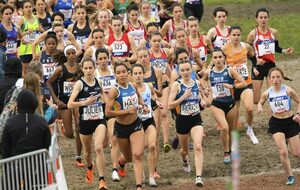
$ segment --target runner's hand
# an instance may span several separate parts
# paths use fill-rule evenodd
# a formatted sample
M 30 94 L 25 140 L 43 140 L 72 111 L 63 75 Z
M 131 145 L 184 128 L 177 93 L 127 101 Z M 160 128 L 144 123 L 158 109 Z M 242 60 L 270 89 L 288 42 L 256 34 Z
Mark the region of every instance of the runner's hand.
M 262 105 L 259 103 L 258 102 L 257 109 L 258 114 L 262 113 L 263 109 Z
M 133 113 L 137 113 L 137 111 L 136 107 L 132 106 L 129 106 L 128 109 L 128 113 L 133 114 Z
M 257 68 L 253 67 L 253 72 L 255 76 L 258 76 L 259 74 L 259 70 L 258 72 Z
M 84 105 L 88 105 L 96 103 L 97 100 L 99 96 L 92 96 L 88 97 L 85 101 L 84 99 Z
M 293 53 L 294 52 L 294 48 L 289 48 L 287 49 L 286 50 L 286 54 L 289 55 Z
M 263 59 L 257 58 L 257 65 L 264 65 L 265 63 L 265 61 Z
M 187 88 L 183 95 L 184 99 L 186 99 L 190 97 L 191 96 L 192 96 L 191 88 Z
M 300 115 L 298 114 L 296 114 L 293 118 L 293 120 L 299 124 L 300 126 Z

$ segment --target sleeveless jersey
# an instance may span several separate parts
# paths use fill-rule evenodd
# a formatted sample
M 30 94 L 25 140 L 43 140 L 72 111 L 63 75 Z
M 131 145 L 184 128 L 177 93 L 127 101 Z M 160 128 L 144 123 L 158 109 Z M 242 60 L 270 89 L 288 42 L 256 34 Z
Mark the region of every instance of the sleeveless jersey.
M 129 83 L 128 82 L 127 88 L 121 87 L 121 86 L 117 84 L 114 86 L 117 90 L 118 91 L 118 95 L 115 100 L 113 106 L 114 110 L 122 110 L 127 109 L 131 106 L 138 107 L 138 97 L 135 88 Z
M 52 56 L 47 54 L 45 51 L 42 51 L 41 53 L 40 62 L 42 63 L 43 67 L 43 73 L 44 73 L 43 77 L 45 82 L 49 79 L 54 72 L 56 63 L 53 60 Z
M 168 60 L 167 59 L 167 55 L 164 51 L 163 49 L 160 49 L 161 56 L 159 57 L 155 57 L 154 53 L 153 53 L 150 48 L 149 50 L 150 54 L 150 62 L 151 66 L 156 68 L 161 69 L 162 73 L 165 74 L 167 69 Z
M 176 42 L 175 38 L 174 33 L 176 29 L 174 22 L 174 20 L 172 17 L 171 21 L 171 25 L 168 30 L 167 33 L 167 40 L 166 38 L 167 42 L 168 42 L 172 45 L 174 46 L 176 43 Z M 181 27 L 185 29 L 186 29 L 187 25 L 186 21 L 184 20 L 183 20 L 180 27 Z
M 201 61 L 205 62 L 207 59 L 207 49 L 205 45 L 204 44 L 204 36 L 202 35 L 200 35 L 200 39 L 198 44 L 194 46 L 192 45 L 189 36 L 187 39 L 188 46 L 191 48 L 196 49 L 200 56 L 201 60 Z
M 52 27 L 52 21 L 50 13 L 47 11 L 46 12 L 46 17 L 44 18 L 39 18 L 39 21 L 42 26 L 42 27 L 44 30 L 45 31 L 46 31 Z
M 6 53 L 8 58 L 11 57 L 16 57 L 17 55 L 17 48 L 18 34 L 16 25 L 12 24 L 12 30 L 9 31 L 5 29 L 5 28 L 2 24 L 1 22 L 0 24 L 0 28 L 4 30 L 3 31 L 7 34 L 7 42 L 6 49 L 7 47 Z
M 62 74 L 60 78 L 59 79 L 59 99 L 65 103 L 67 103 L 70 96 L 72 92 L 74 86 L 76 82 L 77 72 L 73 73 L 70 73 L 67 69 L 65 65 L 63 63 L 62 68 Z
M 83 121 L 100 120 L 104 118 L 104 116 L 103 107 L 101 102 L 98 97 L 97 101 L 93 104 L 87 105 L 80 107 L 79 106 L 80 120 Z M 94 85 L 91 86 L 87 84 L 83 78 L 78 79 L 81 81 L 83 85 L 82 89 L 78 94 L 76 100 L 79 101 L 83 101 L 87 99 L 88 97 L 93 96 L 100 95 L 101 93 L 101 88 L 96 78 L 94 78 Z
M 132 36 L 135 42 L 135 45 L 138 47 L 139 46 L 141 41 L 146 38 L 145 27 L 141 21 L 138 21 L 140 25 L 141 26 L 137 28 L 135 27 L 128 21 L 127 24 L 128 22 L 128 29 L 127 32 L 129 33 L 127 34 Z
M 188 116 L 193 115 L 200 113 L 200 107 L 199 105 L 200 101 L 200 97 L 199 88 L 197 83 L 194 79 L 193 81 L 193 85 L 191 86 L 187 86 L 184 84 L 183 84 L 181 79 L 180 79 L 175 82 L 179 83 L 179 91 L 176 96 L 176 99 L 179 99 L 184 94 L 187 89 L 187 88 L 191 88 L 192 94 L 191 96 L 183 101 L 177 106 L 176 107 L 176 112 L 180 115 Z
M 63 13 L 64 17 L 65 17 L 64 22 L 64 26 L 67 27 L 72 23 L 72 19 L 71 21 L 72 15 L 72 0 L 57 0 L 56 6 L 55 4 L 53 7 L 53 12 L 58 12 L 58 11 L 62 13 Z
M 213 70 L 213 68 L 210 70 L 209 77 L 212 90 L 213 99 L 222 102 L 231 102 L 235 101 L 233 99 L 231 90 L 227 88 L 225 88 L 223 84 L 226 83 L 230 84 L 234 84 L 234 80 L 230 75 L 229 70 L 230 69 L 226 66 L 223 71 L 219 72 Z
M 101 76 L 101 75 L 98 69 L 96 71 L 96 75 L 99 80 L 99 82 L 100 82 L 103 89 L 105 93 L 108 93 L 110 89 L 114 86 L 115 86 L 116 82 L 116 80 L 115 76 L 113 72 L 110 68 L 108 68 L 110 73 L 109 75 L 105 76 Z
M 150 20 L 146 20 L 144 16 L 141 15 L 139 18 L 139 21 L 140 19 L 143 23 L 145 27 L 146 25 L 147 27 L 148 23 L 153 22 L 157 22 L 156 17 L 152 15 L 150 16 Z
M 121 4 L 118 0 L 115 0 L 114 3 L 114 7 L 118 14 L 125 14 L 126 12 L 126 8 L 127 8 L 129 4 L 129 0 L 125 0 L 124 3 Z
M 275 91 L 272 87 L 268 89 L 268 99 L 272 112 L 273 113 L 278 114 L 286 112 L 291 110 L 291 99 L 287 92 L 286 86 L 282 85 L 280 90 L 279 92 L 275 92 Z
M 74 35 L 76 41 L 81 49 L 83 50 L 86 43 L 91 32 L 91 29 L 89 25 L 88 21 L 86 21 L 85 27 L 81 29 L 78 28 L 77 23 L 77 22 L 74 23 L 72 32 Z
M 34 31 L 30 34 L 24 35 L 23 38 L 26 43 L 27 41 L 27 44 L 26 45 L 22 43 L 21 42 L 19 50 L 20 54 L 21 55 L 25 55 L 32 54 L 32 46 L 31 44 L 38 38 L 39 34 L 39 23 L 38 19 L 34 16 L 33 15 L 34 21 L 33 23 L 29 23 L 25 18 L 26 17 L 22 16 L 24 23 L 21 28 L 21 31 L 24 32 L 28 30 L 32 30 Z M 40 52 L 40 48 L 38 44 L 36 47 L 36 52 Z
M 239 52 L 237 52 L 233 53 L 231 43 L 226 44 L 223 49 L 226 56 L 226 64 L 233 67 L 246 82 L 247 84 L 251 84 L 252 82 L 250 72 L 248 71 L 247 64 L 247 49 L 245 43 L 241 42 L 241 46 L 242 50 Z M 236 81 L 235 81 L 236 83 L 238 82 Z
M 275 38 L 271 32 L 270 28 L 266 34 L 262 34 L 257 27 L 255 30 L 256 36 L 255 34 L 255 39 L 253 43 L 255 52 L 258 57 L 266 61 L 270 62 L 275 63 Z
M 123 33 L 123 35 L 121 39 L 120 40 L 116 40 L 113 33 L 112 32 L 109 36 L 108 41 L 108 47 L 109 45 L 112 49 L 112 56 L 115 57 L 128 57 L 129 55 L 130 45 L 127 33 Z
M 151 85 L 152 85 L 153 88 L 158 89 L 157 81 L 157 77 L 156 77 L 154 68 L 152 67 L 150 67 L 151 71 L 151 73 L 150 77 L 146 78 L 144 77 L 143 81 L 148 84 Z
M 149 112 L 145 112 L 144 109 L 138 109 L 138 116 L 140 117 L 142 121 L 144 121 L 152 117 L 151 99 L 151 90 L 149 86 L 145 83 L 144 84 L 145 88 L 144 92 L 141 93 L 141 95 L 143 99 L 145 104 L 149 110 Z
M 227 26 L 226 29 L 227 27 L 227 35 L 223 36 L 220 31 L 219 31 L 217 27 L 215 27 L 216 32 L 217 34 L 215 40 L 213 42 L 213 47 L 216 48 L 220 48 L 228 43 L 229 39 L 230 31 L 230 27 Z

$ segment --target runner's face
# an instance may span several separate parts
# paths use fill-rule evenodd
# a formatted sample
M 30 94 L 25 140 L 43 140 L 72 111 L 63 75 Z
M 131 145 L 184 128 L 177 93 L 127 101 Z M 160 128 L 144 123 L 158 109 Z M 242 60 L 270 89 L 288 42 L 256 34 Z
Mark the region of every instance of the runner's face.
M 96 32 L 93 34 L 93 38 L 94 44 L 98 46 L 99 47 L 103 45 L 104 43 L 104 34 L 101 32 Z
M 123 27 L 121 20 L 113 20 L 112 23 L 112 29 L 114 33 L 120 33 L 122 30 L 122 25 Z
M 55 27 L 53 30 L 56 34 L 58 40 L 61 40 L 63 38 L 64 28 L 65 27 L 59 26 Z
M 182 8 L 180 6 L 176 6 L 175 8 L 174 6 L 173 13 L 175 19 L 180 19 L 182 16 L 182 12 L 183 14 Z
M 76 10 L 76 16 L 78 21 L 84 21 L 86 18 L 86 11 L 83 9 L 80 8 Z
M 154 48 L 155 49 L 159 49 L 161 46 L 162 40 L 161 36 L 157 35 L 156 35 L 152 36 L 152 37 L 150 41 L 150 46 Z
M 185 31 L 179 31 L 177 32 L 176 33 L 176 37 L 175 37 L 177 42 L 182 45 L 184 45 L 186 43 L 186 39 L 187 37 Z
M 158 28 L 154 26 L 152 26 L 147 29 L 147 33 L 148 35 L 152 33 L 153 32 L 159 31 L 158 30 Z
M 241 31 L 239 29 L 235 29 L 233 30 L 232 30 L 230 34 L 230 38 L 231 42 L 233 42 L 235 44 L 239 43 L 241 39 Z
M 197 21 L 188 21 L 188 28 L 190 33 L 193 34 L 197 34 L 199 31 L 199 25 Z
M 143 4 L 141 7 L 141 14 L 144 15 L 149 15 L 150 13 L 150 5 L 148 4 Z
M 216 17 L 214 17 L 216 22 L 218 23 L 216 24 L 225 24 L 226 20 L 227 20 L 227 16 L 225 12 L 217 12 L 216 15 Z
M 137 21 L 139 16 L 139 12 L 135 10 L 131 10 L 133 11 L 130 11 L 129 15 L 128 13 L 129 19 L 131 22 L 136 22 Z
M 116 69 L 115 70 L 116 80 L 117 78 L 118 83 L 123 84 L 127 83 L 128 79 L 128 72 L 125 66 L 121 65 L 119 67 L 118 65 Z
M 51 52 L 53 52 L 57 47 L 57 43 L 55 39 L 51 38 L 50 38 L 46 41 L 45 45 L 47 50 Z
M 61 23 L 62 25 L 64 21 L 63 21 L 62 17 L 61 17 L 57 15 L 57 16 L 54 17 L 54 22 Z
M 135 82 L 139 84 L 143 82 L 143 71 L 141 67 L 134 67 L 132 71 L 132 77 Z
M 24 15 L 25 14 L 29 15 L 32 14 L 33 7 L 31 3 L 30 2 L 26 2 L 23 6 Z
M 225 58 L 222 52 L 220 51 L 216 51 L 218 52 L 213 52 L 212 56 L 212 60 L 213 64 L 217 67 L 223 67 L 224 65 Z
M 69 62 L 74 62 L 76 57 L 76 53 L 75 50 L 71 49 L 70 49 L 66 52 L 66 56 Z
M 179 64 L 179 72 L 180 76 L 184 79 L 190 79 L 190 78 L 192 71 L 192 67 L 190 63 L 188 62 L 184 63 Z
M 5 9 L 3 13 L 3 17 L 2 15 L 3 19 L 4 20 L 5 20 L 9 22 L 11 22 L 12 18 L 12 10 L 10 9 Z
M 280 86 L 282 82 L 283 78 L 281 73 L 279 71 L 276 70 L 272 71 L 272 72 L 270 76 L 270 80 L 273 86 Z
M 89 61 L 87 61 L 83 63 L 82 70 L 84 74 L 85 77 L 93 77 L 95 69 L 93 62 Z
M 267 12 L 259 12 L 258 16 L 256 20 L 259 26 L 264 26 L 262 27 L 268 26 L 268 20 L 269 18 Z
M 139 50 L 137 54 L 138 62 L 144 66 L 149 65 L 150 61 L 149 55 L 148 51 L 144 50 L 141 50 L 140 52 Z
M 18 1 L 14 0 L 8 0 L 7 4 L 12 6 L 14 9 L 16 6 L 16 2 Z
M 108 62 L 109 60 L 107 55 L 105 54 L 107 53 L 102 53 L 102 52 L 98 54 L 98 56 L 97 60 L 98 66 L 104 68 L 102 67 L 107 67 L 108 66 Z
M 107 11 L 100 11 L 98 14 L 98 19 L 100 24 L 105 25 L 107 24 L 109 20 L 109 16 Z
M 177 63 L 184 61 L 188 61 L 189 59 L 189 57 L 187 53 L 183 52 L 183 53 L 178 54 L 177 61 Z
M 36 3 L 35 8 L 36 6 L 36 10 L 39 12 L 41 12 L 45 11 L 45 2 L 41 0 L 37 0 Z
M 97 8 L 103 8 L 105 0 L 96 0 Z

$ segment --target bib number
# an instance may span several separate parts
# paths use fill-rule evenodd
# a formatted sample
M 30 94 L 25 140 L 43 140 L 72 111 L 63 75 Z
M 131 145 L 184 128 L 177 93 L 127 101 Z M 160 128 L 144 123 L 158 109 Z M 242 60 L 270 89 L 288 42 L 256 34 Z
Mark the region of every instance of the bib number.
M 273 40 L 266 40 L 262 41 L 262 42 L 258 44 L 258 50 L 259 56 L 267 55 L 270 54 L 274 54 L 275 52 L 275 44 Z
M 187 102 L 181 105 L 181 115 L 185 115 L 186 116 L 195 114 L 200 112 L 200 108 L 198 103 L 194 102 Z
M 17 42 L 13 41 L 8 41 L 7 45 L 7 49 L 6 53 L 9 54 L 15 54 L 17 51 Z
M 100 120 L 104 118 L 104 115 L 102 105 L 100 103 L 96 103 L 96 104 L 89 105 L 83 108 L 83 120 L 87 121 L 90 120 Z
M 75 82 L 70 82 L 64 81 L 63 86 L 63 93 L 68 96 L 70 96 L 72 92 L 73 88 L 75 84 Z

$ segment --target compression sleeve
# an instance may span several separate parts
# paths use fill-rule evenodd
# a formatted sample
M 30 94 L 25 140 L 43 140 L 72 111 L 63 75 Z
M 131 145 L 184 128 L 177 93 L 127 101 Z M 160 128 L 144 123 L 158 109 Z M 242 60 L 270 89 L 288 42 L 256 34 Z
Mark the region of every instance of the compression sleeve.
M 280 46 L 279 48 L 279 44 L 278 40 L 275 40 L 275 52 L 280 53 L 282 53 L 282 51 L 283 50 Z
M 256 56 L 251 56 L 253 57 L 248 57 L 248 58 L 252 63 L 252 67 L 257 67 L 257 60 Z

